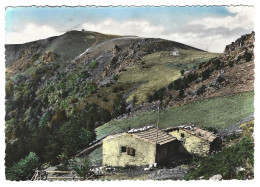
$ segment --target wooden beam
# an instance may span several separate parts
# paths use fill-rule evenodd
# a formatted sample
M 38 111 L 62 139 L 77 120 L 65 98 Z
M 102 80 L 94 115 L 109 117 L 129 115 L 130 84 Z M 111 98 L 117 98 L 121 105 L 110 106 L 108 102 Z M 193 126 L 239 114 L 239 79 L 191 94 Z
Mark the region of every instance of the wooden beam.
M 71 173 L 73 171 L 46 171 L 46 173 Z

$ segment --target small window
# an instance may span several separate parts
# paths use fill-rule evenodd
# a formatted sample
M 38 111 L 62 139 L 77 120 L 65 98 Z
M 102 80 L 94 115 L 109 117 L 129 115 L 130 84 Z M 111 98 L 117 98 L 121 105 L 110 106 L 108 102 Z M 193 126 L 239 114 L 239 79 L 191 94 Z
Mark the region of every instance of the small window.
M 135 156 L 135 149 L 130 147 L 126 147 L 122 146 L 121 149 L 121 153 L 126 153 L 126 154 L 131 156 Z
M 181 133 L 181 137 L 184 138 L 184 133 Z
M 129 154 L 127 155 L 134 156 L 135 156 L 135 149 L 131 148 L 129 148 Z
M 126 147 L 122 146 L 121 149 L 121 153 L 127 152 L 126 151 Z

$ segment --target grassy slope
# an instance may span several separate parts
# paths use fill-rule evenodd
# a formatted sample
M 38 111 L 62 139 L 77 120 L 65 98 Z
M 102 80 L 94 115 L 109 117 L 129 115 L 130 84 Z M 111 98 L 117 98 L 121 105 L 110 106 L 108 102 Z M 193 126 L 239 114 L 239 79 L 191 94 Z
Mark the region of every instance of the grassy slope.
M 136 91 L 132 93 L 128 99 L 128 101 L 132 99 L 135 95 L 139 104 L 146 100 L 147 95 L 154 91 L 159 89 L 167 85 L 181 76 L 180 72 L 181 68 L 185 70 L 191 68 L 195 65 L 202 62 L 212 58 L 218 56 L 219 54 L 205 52 L 194 50 L 180 50 L 180 56 L 172 56 L 169 51 L 165 51 L 157 52 L 147 55 L 138 63 L 132 66 L 128 67 L 126 72 L 122 72 L 120 75 L 119 82 L 124 83 L 143 83 Z M 145 66 L 145 68 L 142 67 Z
M 244 180 L 250 176 L 252 177 L 254 174 L 254 139 L 252 135 L 254 131 L 254 121 L 252 120 L 241 125 L 240 128 L 243 130 L 241 136 L 227 143 L 226 147 L 222 151 L 215 154 L 211 156 L 206 158 L 202 158 L 199 160 L 200 164 L 197 168 L 191 170 L 185 175 L 184 180 L 195 180 L 202 176 L 206 179 L 214 175 L 221 174 L 224 179 L 240 179 Z M 241 166 L 247 170 L 238 174 L 235 173 L 234 168 Z
M 179 107 L 169 108 L 165 110 L 160 113 L 160 119 L 159 128 L 165 128 L 171 126 L 176 126 L 185 123 L 194 123 L 199 126 L 212 126 L 218 128 L 224 128 L 237 123 L 242 119 L 254 112 L 254 92 L 247 92 L 229 96 L 202 100 L 187 104 Z M 105 136 L 111 133 L 120 131 L 129 127 L 141 127 L 151 123 L 156 123 L 157 119 L 157 112 L 148 112 L 126 119 L 114 120 L 101 126 L 96 129 L 98 138 Z

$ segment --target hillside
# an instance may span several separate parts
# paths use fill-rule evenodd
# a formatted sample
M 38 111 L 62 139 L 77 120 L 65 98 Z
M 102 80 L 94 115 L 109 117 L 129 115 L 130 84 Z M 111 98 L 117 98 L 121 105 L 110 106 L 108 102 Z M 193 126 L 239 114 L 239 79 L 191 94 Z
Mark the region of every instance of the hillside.
M 157 115 L 154 111 L 156 110 L 158 105 L 154 100 L 162 99 L 163 107 L 168 109 L 162 111 L 159 125 L 163 128 L 185 123 L 194 123 L 201 126 L 213 126 L 220 129 L 233 125 L 254 112 L 253 100 L 254 98 L 254 55 L 253 51 L 254 47 L 254 32 L 243 36 L 225 48 L 224 52 L 220 56 L 205 62 L 201 62 L 199 66 L 183 73 L 183 76 L 157 91 L 150 94 L 149 102 L 144 103 L 140 106 L 135 107 L 130 115 L 127 115 L 127 119 L 114 120 L 98 128 L 97 129 L 97 135 L 101 137 L 115 131 L 120 131 L 129 127 L 140 127 L 150 123 L 156 123 L 157 119 Z
M 124 36 L 106 35 L 99 33 L 84 31 L 71 31 L 62 35 L 24 44 L 14 45 L 6 45 L 6 130 L 6 166 L 9 167 L 32 151 L 40 156 L 40 160 L 54 163 L 59 161 L 61 157 L 69 157 L 85 147 L 95 139 L 94 129 L 120 115 L 130 111 L 132 107 L 146 101 L 150 93 L 167 85 L 181 76 L 179 71 L 183 68 L 190 69 L 195 65 L 208 60 L 219 55 L 206 52 L 177 42 L 159 39 Z M 176 56 L 171 54 L 176 49 L 180 54 Z

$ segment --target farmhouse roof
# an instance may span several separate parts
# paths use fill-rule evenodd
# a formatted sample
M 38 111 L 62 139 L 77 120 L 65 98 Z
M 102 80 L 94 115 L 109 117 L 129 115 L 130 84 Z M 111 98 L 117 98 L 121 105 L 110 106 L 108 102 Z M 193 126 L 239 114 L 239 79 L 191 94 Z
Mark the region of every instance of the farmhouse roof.
M 218 137 L 218 136 L 213 133 L 208 131 L 195 126 L 194 124 L 184 124 L 186 125 L 182 125 L 175 127 L 170 127 L 166 129 L 164 129 L 164 131 L 169 132 L 171 130 L 177 129 L 180 128 L 193 135 L 207 141 L 212 142 Z
M 162 145 L 175 140 L 178 139 L 169 134 L 159 129 L 152 125 L 138 129 L 131 129 L 128 133 L 138 137 L 142 139 L 146 140 L 154 144 L 157 144 Z
M 150 142 L 150 143 L 162 145 L 172 141 L 176 140 L 177 138 L 159 129 L 153 125 L 149 125 L 142 128 L 132 129 L 126 132 L 122 133 L 115 134 L 107 137 L 104 139 L 109 139 L 118 137 L 123 135 L 128 134 L 146 141 Z

